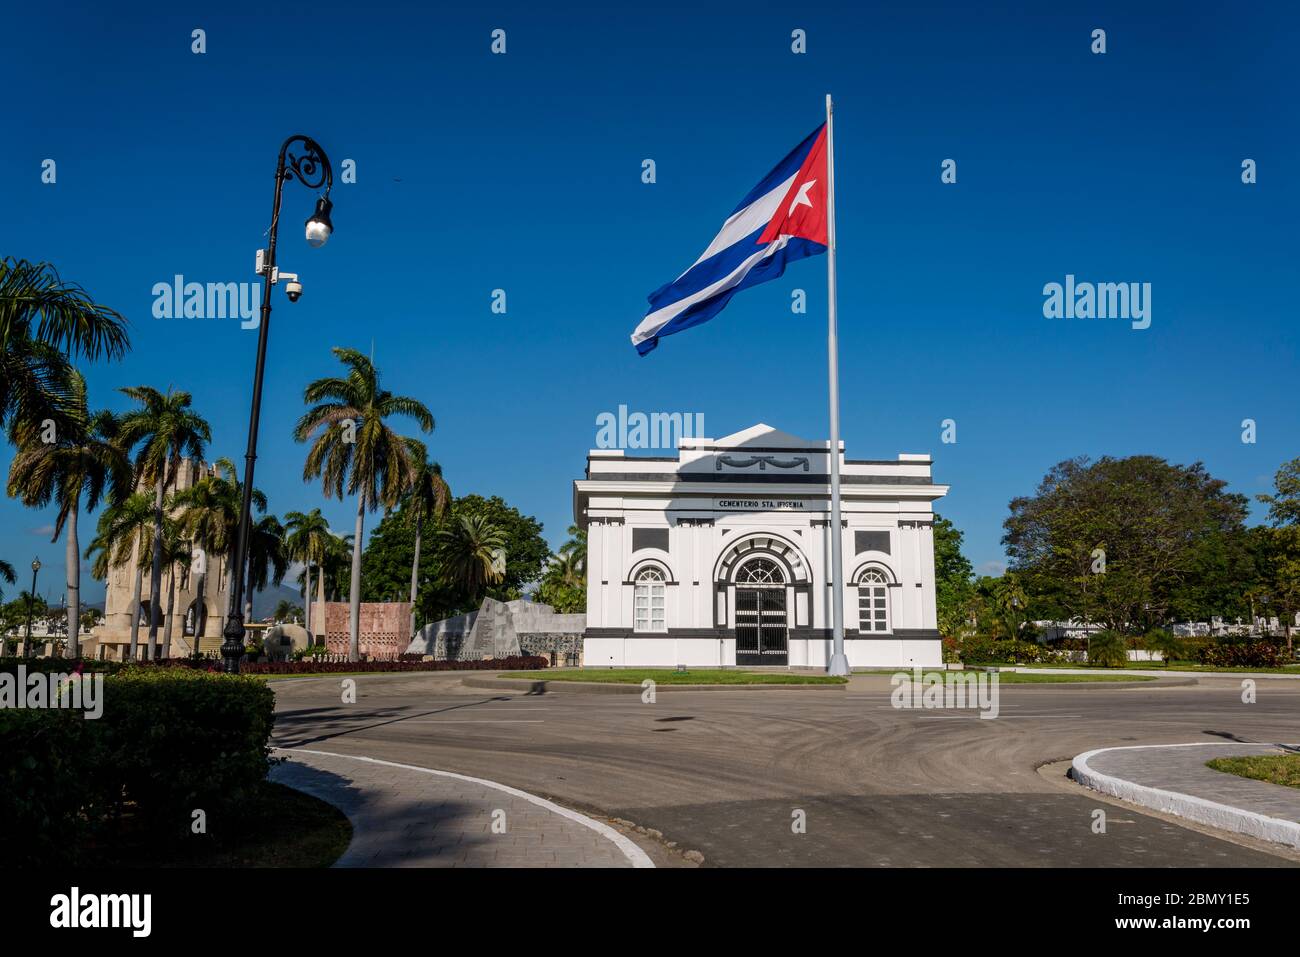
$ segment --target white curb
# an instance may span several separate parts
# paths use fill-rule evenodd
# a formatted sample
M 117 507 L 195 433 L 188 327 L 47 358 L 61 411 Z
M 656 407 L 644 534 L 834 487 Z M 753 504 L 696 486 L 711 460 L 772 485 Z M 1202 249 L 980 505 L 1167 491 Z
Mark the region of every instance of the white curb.
M 297 753 L 359 761 L 469 782 L 504 792 L 520 798 L 597 832 L 617 846 L 634 868 L 654 868 L 655 864 L 641 848 L 612 827 L 538 796 L 497 782 L 452 772 L 392 762 L 368 757 L 296 748 L 275 748 L 275 750 L 290 754 Z
M 1221 743 L 1199 743 L 1152 746 L 1131 746 L 1096 749 L 1076 756 L 1072 763 L 1073 776 L 1076 781 L 1092 789 L 1136 804 L 1203 824 L 1277 843 L 1300 848 L 1300 823 L 1272 817 L 1195 796 L 1139 784 L 1100 772 L 1089 766 L 1088 759 L 1110 751 L 1151 749 L 1157 747 L 1222 747 Z

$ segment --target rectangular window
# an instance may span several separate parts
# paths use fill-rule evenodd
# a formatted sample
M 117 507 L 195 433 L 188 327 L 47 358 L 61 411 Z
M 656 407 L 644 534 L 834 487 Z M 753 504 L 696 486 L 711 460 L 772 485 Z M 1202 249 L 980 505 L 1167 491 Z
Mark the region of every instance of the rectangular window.
M 887 590 L 884 586 L 864 586 L 859 586 L 859 632 L 888 632 Z
M 661 581 L 651 583 L 639 583 L 635 586 L 634 597 L 634 632 L 666 632 L 665 599 L 665 586 Z

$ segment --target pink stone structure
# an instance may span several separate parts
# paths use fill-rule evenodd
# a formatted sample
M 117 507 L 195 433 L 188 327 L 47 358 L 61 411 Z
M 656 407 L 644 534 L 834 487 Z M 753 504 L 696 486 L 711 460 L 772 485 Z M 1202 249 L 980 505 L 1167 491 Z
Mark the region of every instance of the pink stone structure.
M 364 603 L 360 605 L 359 651 L 363 657 L 371 660 L 395 659 L 405 650 L 411 639 L 410 628 L 411 603 L 407 602 Z M 350 605 L 345 602 L 325 602 L 324 609 L 326 647 L 330 654 L 347 654 L 349 650 L 350 628 Z

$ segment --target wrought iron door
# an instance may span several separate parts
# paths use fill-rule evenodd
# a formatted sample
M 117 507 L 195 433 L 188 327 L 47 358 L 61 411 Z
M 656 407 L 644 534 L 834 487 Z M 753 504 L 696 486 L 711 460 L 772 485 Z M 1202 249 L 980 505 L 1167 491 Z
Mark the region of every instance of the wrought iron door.
M 786 589 L 782 587 L 748 588 L 741 587 L 736 590 L 735 630 L 736 634 L 736 664 L 742 666 L 769 665 L 786 665 L 788 661 L 787 634 Z

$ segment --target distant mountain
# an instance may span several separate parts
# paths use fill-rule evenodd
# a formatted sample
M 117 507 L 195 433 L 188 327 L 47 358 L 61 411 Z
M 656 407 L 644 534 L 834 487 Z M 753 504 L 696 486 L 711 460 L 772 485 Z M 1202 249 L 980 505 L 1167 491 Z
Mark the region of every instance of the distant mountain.
M 303 597 L 294 588 L 284 585 L 270 587 L 263 591 L 256 592 L 253 597 L 253 618 L 256 622 L 272 615 L 279 603 L 283 600 L 295 605 L 302 607 L 304 603 Z

